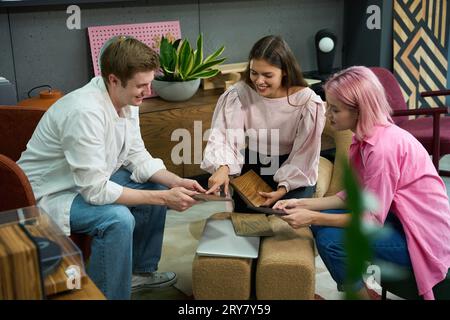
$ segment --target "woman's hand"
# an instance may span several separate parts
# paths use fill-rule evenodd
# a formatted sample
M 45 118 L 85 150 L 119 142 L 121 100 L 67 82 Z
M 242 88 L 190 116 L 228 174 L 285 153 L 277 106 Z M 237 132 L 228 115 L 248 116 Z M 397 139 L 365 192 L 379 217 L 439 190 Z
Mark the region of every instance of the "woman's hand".
M 259 194 L 265 198 L 266 198 L 266 201 L 261 205 L 264 206 L 268 207 L 270 206 L 278 200 L 282 198 L 287 192 L 286 188 L 282 186 L 278 188 L 277 191 L 269 192 L 258 192 Z
M 281 210 L 288 209 L 305 209 L 314 210 L 315 208 L 315 202 L 317 202 L 317 199 L 313 198 L 302 198 L 300 199 L 287 199 L 278 201 L 273 207 L 273 209 L 277 209 Z
M 295 208 L 297 209 L 284 209 L 287 214 L 287 215 L 280 216 L 280 218 L 288 223 L 291 227 L 295 229 L 309 226 L 313 224 L 316 212 L 306 209 L 301 209 Z
M 220 166 L 218 170 L 209 178 L 208 183 L 208 188 L 209 188 L 206 192 L 206 194 L 213 194 L 219 192 L 220 192 L 221 187 L 223 186 L 225 194 L 225 196 L 229 196 L 229 167 L 225 165 L 226 166 Z

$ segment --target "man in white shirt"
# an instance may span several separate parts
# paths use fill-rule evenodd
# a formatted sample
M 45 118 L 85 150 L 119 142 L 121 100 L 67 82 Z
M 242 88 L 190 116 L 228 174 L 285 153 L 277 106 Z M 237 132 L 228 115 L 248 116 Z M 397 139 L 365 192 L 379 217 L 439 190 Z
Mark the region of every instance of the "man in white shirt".
M 129 299 L 131 294 L 131 280 L 140 288 L 147 287 L 153 288 L 170 285 L 176 282 L 176 276 L 174 272 L 156 273 L 160 258 L 167 207 L 183 212 L 197 202 L 191 196 L 204 190 L 196 181 L 182 178 L 166 170 L 162 160 L 152 157 L 144 146 L 140 132 L 138 107 L 150 92 L 150 85 L 159 66 L 158 55 L 149 47 L 135 39 L 121 36 L 110 40 L 101 55 L 100 62 L 102 76 L 93 78 L 87 85 L 66 95 L 55 103 L 43 116 L 18 163 L 29 178 L 39 206 L 51 215 L 59 226 L 68 234 L 72 232 L 88 234 L 93 237 L 88 273 L 108 299 Z

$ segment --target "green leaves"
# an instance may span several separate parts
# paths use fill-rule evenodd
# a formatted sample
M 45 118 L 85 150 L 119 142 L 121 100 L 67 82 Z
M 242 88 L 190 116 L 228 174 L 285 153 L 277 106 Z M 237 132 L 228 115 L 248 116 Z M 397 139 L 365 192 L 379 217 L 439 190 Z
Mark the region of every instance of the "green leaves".
M 201 33 L 197 40 L 197 49 L 194 53 L 194 62 L 196 66 L 201 64 L 203 60 L 203 38 Z
M 349 224 L 346 228 L 345 233 L 344 245 L 346 250 L 347 256 L 346 285 L 345 283 L 346 299 L 357 299 L 357 297 L 352 286 L 358 281 L 359 281 L 366 270 L 366 262 L 371 260 L 371 249 L 368 236 L 364 233 L 362 225 L 362 217 L 365 209 L 362 191 L 358 185 L 355 176 L 350 167 L 347 161 L 343 160 L 344 176 L 344 184 L 347 195 L 347 206 L 351 211 L 351 219 Z
M 223 46 L 203 60 L 203 37 L 201 33 L 197 40 L 197 49 L 194 50 L 187 39 L 179 39 L 173 43 L 170 43 L 166 38 L 162 37 L 160 48 L 160 62 L 163 75 L 156 77 L 160 80 L 169 81 L 187 81 L 202 78 L 209 78 L 217 75 L 220 71 L 212 67 L 219 65 L 224 62 L 227 58 L 217 58 L 224 52 L 224 46 Z
M 174 70 L 177 63 L 177 55 L 175 47 L 165 38 L 163 36 L 161 40 L 160 51 L 160 61 L 161 67 L 164 73 L 173 77 Z

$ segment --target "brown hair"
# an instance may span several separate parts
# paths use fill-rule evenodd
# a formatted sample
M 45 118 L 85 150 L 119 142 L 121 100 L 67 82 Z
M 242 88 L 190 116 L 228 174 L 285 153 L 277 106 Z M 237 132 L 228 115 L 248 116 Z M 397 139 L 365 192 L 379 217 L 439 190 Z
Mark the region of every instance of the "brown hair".
M 125 87 L 130 79 L 138 72 L 143 72 L 156 70 L 160 67 L 158 54 L 148 46 L 138 40 L 131 37 L 117 36 L 107 41 L 100 55 L 100 64 L 101 74 L 106 84 L 108 84 L 108 76 L 112 74 L 116 75 L 120 80 L 123 87 Z
M 244 81 L 253 88 L 255 88 L 250 78 L 250 61 L 253 59 L 262 59 L 274 66 L 282 70 L 285 75 L 283 76 L 281 84 L 289 93 L 289 87 L 297 86 L 308 87 L 307 83 L 304 79 L 299 65 L 294 55 L 286 42 L 279 36 L 270 35 L 262 38 L 255 43 L 249 54 L 248 59 L 249 64 L 244 74 Z

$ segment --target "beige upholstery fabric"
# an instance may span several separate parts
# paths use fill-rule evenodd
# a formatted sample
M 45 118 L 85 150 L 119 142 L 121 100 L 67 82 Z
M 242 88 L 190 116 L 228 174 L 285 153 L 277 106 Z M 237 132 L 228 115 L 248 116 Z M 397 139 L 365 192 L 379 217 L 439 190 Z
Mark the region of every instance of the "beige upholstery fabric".
M 327 159 L 322 157 L 321 156 L 319 160 L 318 179 L 316 185 L 316 190 L 314 196 L 312 196 L 316 198 L 323 197 L 324 195 L 327 191 L 330 185 L 331 180 L 333 173 L 333 163 Z
M 192 283 L 193 294 L 195 299 L 206 300 L 246 300 L 250 299 L 251 289 L 252 259 L 242 258 L 209 257 L 196 255 L 193 262 Z
M 209 299 L 214 300 L 230 299 L 235 300 L 246 300 L 251 298 L 252 285 L 256 286 L 256 298 L 261 299 L 313 299 L 315 286 L 314 243 L 311 231 L 307 227 L 295 230 L 291 228 L 283 221 L 274 215 L 269 217 L 275 236 L 262 238 L 259 256 L 256 268 L 256 283 L 252 284 L 252 259 L 196 256 L 193 262 L 192 275 L 192 288 L 195 299 L 205 300 Z M 211 218 L 227 218 L 226 214 L 218 213 Z
M 327 121 L 324 130 L 322 134 L 322 141 L 327 141 L 331 138 L 334 140 L 336 151 L 335 159 L 330 184 L 327 191 L 323 196 L 330 196 L 335 194 L 343 189 L 343 174 L 342 161 L 347 161 L 349 148 L 352 140 L 352 132 L 349 130 L 341 131 L 337 131 L 331 127 L 328 120 Z M 320 171 L 319 175 L 320 178 Z
M 196 255 L 193 262 L 192 273 L 192 286 L 194 298 L 202 300 L 220 300 L 224 299 L 241 300 L 247 300 L 250 298 L 251 290 L 252 259 L 248 258 L 226 257 L 214 257 L 200 256 Z M 228 212 L 221 212 L 213 215 L 208 219 L 230 219 L 232 215 Z
M 257 299 L 266 300 L 271 300 L 275 299 L 280 300 L 299 300 L 314 299 L 315 285 L 315 269 L 314 240 L 311 232 L 309 228 L 292 229 L 286 222 L 275 216 L 271 216 L 270 220 L 275 236 L 263 238 L 260 249 L 260 255 L 258 259 L 256 270 L 256 295 Z
M 325 134 L 325 130 L 321 137 L 321 151 L 335 148 L 335 144 L 334 137 L 327 134 Z

